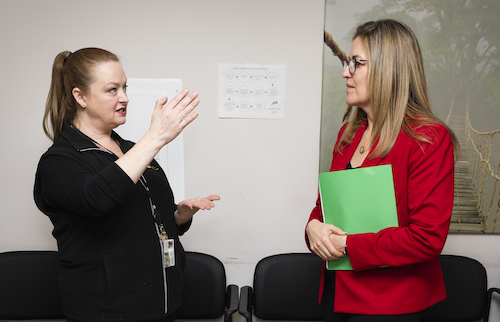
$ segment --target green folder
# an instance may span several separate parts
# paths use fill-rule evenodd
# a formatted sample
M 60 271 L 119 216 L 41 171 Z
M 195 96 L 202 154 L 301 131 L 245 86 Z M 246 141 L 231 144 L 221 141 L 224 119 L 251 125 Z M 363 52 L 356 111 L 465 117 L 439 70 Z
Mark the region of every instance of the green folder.
M 387 227 L 398 227 L 398 222 L 392 171 L 391 165 L 376 166 L 324 173 L 319 173 L 319 182 L 324 222 L 339 227 L 348 234 L 375 233 Z M 327 261 L 327 270 L 353 270 L 348 255 L 337 260 Z

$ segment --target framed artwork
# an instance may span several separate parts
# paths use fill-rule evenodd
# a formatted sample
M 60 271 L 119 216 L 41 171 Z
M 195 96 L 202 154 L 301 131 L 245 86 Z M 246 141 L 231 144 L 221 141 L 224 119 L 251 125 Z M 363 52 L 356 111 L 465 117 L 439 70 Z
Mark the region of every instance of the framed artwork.
M 333 149 L 346 107 L 345 98 L 345 81 L 341 76 L 343 69 L 340 54 L 349 52 L 355 27 L 363 22 L 387 18 L 396 19 L 405 23 L 414 31 L 419 41 L 423 55 L 429 94 L 434 113 L 452 129 L 460 141 L 462 152 L 455 168 L 455 196 L 450 233 L 500 233 L 499 205 L 500 201 L 500 165 L 499 161 L 500 145 L 500 41 L 499 26 L 500 2 L 496 0 L 476 0 L 472 1 L 458 0 L 361 0 L 354 3 L 347 0 L 327 0 L 325 14 L 325 33 L 320 165 L 321 173 L 329 170 Z

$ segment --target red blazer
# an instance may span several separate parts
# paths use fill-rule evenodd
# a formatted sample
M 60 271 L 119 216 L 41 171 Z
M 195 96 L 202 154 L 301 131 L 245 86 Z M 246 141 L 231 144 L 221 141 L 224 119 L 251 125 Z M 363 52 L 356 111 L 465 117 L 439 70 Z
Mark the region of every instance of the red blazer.
M 454 196 L 454 166 L 453 145 L 448 130 L 443 126 L 438 124 L 420 128 L 416 131 L 430 138 L 431 143 L 418 142 L 401 131 L 391 151 L 386 157 L 370 159 L 370 155 L 366 158 L 361 167 L 391 164 L 393 172 L 399 227 L 388 228 L 376 233 L 347 235 L 348 254 L 354 270 L 336 272 L 334 308 L 336 312 L 359 314 L 385 315 L 404 314 L 418 312 L 446 298 L 446 292 L 439 260 L 439 256 L 445 243 L 449 228 Z M 334 151 L 331 171 L 345 170 L 366 128 L 366 121 L 356 133 L 351 144 L 342 150 L 342 155 Z M 309 220 L 316 219 L 323 221 L 321 206 L 318 199 L 317 206 L 313 209 Z M 323 277 L 320 287 L 320 298 L 323 290 Z M 345 128 L 344 126 L 339 133 L 339 139 Z M 377 268 L 381 266 L 390 266 L 387 268 Z

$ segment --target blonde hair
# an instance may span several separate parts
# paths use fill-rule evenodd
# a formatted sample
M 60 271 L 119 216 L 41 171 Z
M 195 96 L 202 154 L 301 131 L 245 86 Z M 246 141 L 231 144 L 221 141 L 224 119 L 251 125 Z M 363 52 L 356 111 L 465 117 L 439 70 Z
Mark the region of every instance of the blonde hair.
M 59 53 L 56 57 L 53 64 L 51 83 L 46 103 L 43 121 L 43 128 L 46 135 L 54 142 L 60 135 L 63 123 L 72 123 L 77 113 L 78 104 L 73 96 L 72 91 L 75 87 L 79 88 L 83 93 L 88 93 L 90 86 L 94 81 L 93 72 L 93 67 L 99 63 L 111 61 L 119 61 L 116 55 L 108 51 L 97 48 L 83 48 L 73 53 L 66 51 Z
M 428 96 L 422 56 L 418 40 L 410 28 L 397 20 L 384 19 L 386 20 L 371 21 L 358 26 L 352 40 L 359 37 L 363 44 L 368 62 L 367 84 L 374 120 L 371 146 L 378 138 L 379 141 L 371 157 L 385 157 L 393 147 L 401 129 L 418 141 L 429 143 L 431 139 L 423 133 L 417 133 L 416 129 L 424 125 L 441 124 L 447 128 L 453 141 L 455 157 L 459 157 L 460 147 L 457 139 L 452 130 L 436 117 L 432 110 Z M 356 108 L 355 112 L 348 124 L 336 148 L 339 153 L 347 144 L 351 143 L 354 135 L 367 116 L 360 108 Z

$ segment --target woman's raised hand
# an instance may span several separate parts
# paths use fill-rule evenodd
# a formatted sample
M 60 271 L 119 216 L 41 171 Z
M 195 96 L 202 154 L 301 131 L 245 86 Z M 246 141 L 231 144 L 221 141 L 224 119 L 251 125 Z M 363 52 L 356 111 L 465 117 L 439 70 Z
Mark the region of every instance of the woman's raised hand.
M 190 94 L 188 90 L 185 89 L 170 101 L 165 97 L 157 101 L 153 113 L 150 127 L 146 133 L 137 144 L 121 157 L 116 162 L 135 184 L 161 148 L 176 138 L 188 124 L 192 122 L 199 114 L 191 111 L 199 104 L 198 93 L 194 92 Z
M 187 125 L 197 118 L 198 113 L 196 112 L 191 113 L 199 103 L 198 94 L 196 91 L 189 94 L 189 90 L 185 89 L 170 101 L 165 97 L 157 101 L 155 107 L 152 117 L 151 125 L 149 131 L 159 142 L 163 146 L 175 139 Z

